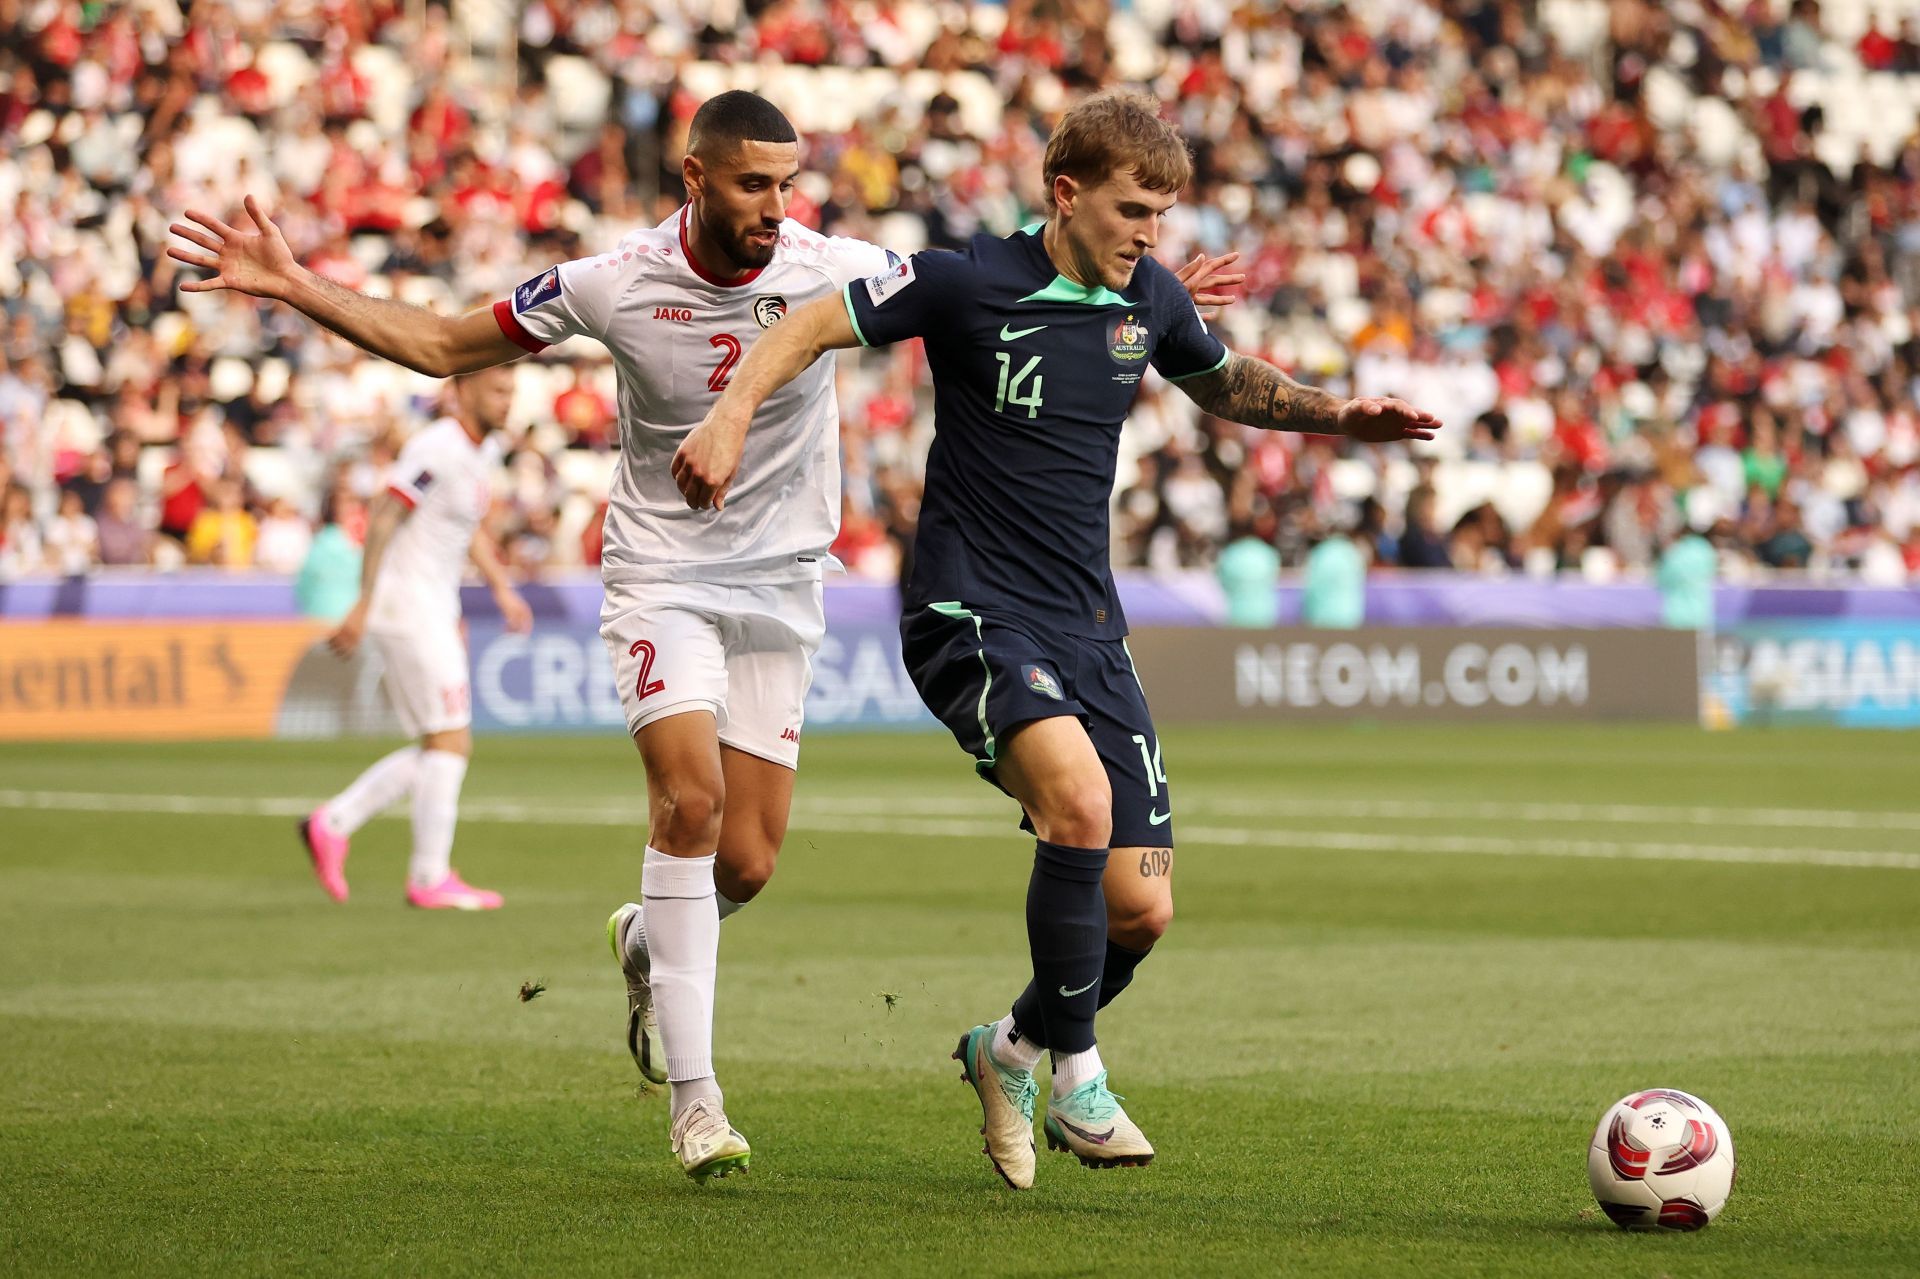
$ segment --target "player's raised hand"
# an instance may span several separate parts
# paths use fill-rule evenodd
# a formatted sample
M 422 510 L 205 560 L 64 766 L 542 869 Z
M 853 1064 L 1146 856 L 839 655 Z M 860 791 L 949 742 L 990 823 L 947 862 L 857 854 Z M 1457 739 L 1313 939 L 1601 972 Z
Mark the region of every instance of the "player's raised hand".
M 1432 440 L 1442 424 L 1434 415 L 1424 412 L 1397 398 L 1385 397 L 1361 397 L 1348 400 L 1339 411 L 1337 420 L 1343 434 L 1361 441 L 1377 443 L 1411 440 Z
M 169 245 L 168 255 L 182 264 L 213 273 L 210 278 L 183 282 L 180 286 L 183 293 L 230 289 L 258 297 L 278 298 L 299 269 L 280 230 L 261 210 L 257 200 L 250 195 L 243 200 L 248 227 L 232 227 L 214 215 L 195 210 L 186 211 L 187 223 L 175 222 L 169 232 L 195 247 Z
M 744 444 L 744 430 L 737 430 L 712 413 L 690 433 L 676 452 L 671 464 L 671 473 L 691 509 L 723 509 L 726 494 L 736 474 Z
M 1226 270 L 1240 257 L 1236 251 L 1215 258 L 1198 252 L 1193 259 L 1173 274 L 1187 288 L 1203 320 L 1211 321 L 1217 318 L 1221 308 L 1237 301 L 1237 293 L 1227 290 L 1237 290 L 1245 281 L 1246 273 Z

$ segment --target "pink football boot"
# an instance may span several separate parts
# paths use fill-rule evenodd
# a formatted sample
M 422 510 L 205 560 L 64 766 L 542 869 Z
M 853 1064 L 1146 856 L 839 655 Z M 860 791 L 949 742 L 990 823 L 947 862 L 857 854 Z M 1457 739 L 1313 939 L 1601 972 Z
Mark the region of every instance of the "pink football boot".
M 299 824 L 299 834 L 308 851 L 315 874 L 324 890 L 337 902 L 345 902 L 350 894 L 343 869 L 349 853 L 349 839 L 333 832 L 325 819 L 325 806 L 321 805 Z
M 406 897 L 408 904 L 421 909 L 486 910 L 499 909 L 503 904 L 503 898 L 499 893 L 470 886 L 461 879 L 456 871 L 450 870 L 442 880 L 432 886 L 409 885 Z

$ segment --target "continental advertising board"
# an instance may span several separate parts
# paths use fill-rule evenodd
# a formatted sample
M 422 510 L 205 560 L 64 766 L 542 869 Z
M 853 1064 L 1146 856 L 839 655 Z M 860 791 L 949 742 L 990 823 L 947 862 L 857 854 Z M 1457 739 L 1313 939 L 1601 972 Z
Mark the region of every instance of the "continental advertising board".
M 261 737 L 272 736 L 296 669 L 323 632 L 318 625 L 298 622 L 102 622 L 54 620 L 0 625 L 0 739 Z
M 1694 720 L 1698 716 L 1699 644 L 1694 632 L 1622 628 L 1579 630 L 1372 627 L 1349 631 L 1152 628 L 1135 631 L 1128 641 L 1157 722 L 1292 721 L 1376 719 L 1409 721 Z
M 401 730 L 381 686 L 381 669 L 369 645 L 352 661 L 340 661 L 323 644 L 324 623 L 237 621 L 133 622 L 64 620 L 0 623 L 0 740 L 13 739 L 399 736 Z M 511 634 L 494 621 L 478 620 L 466 629 L 474 727 L 480 732 L 622 732 L 624 719 L 604 645 L 591 622 L 541 621 L 530 634 Z M 836 625 L 821 647 L 807 704 L 806 729 L 933 727 L 901 665 L 897 632 L 891 621 L 859 620 Z

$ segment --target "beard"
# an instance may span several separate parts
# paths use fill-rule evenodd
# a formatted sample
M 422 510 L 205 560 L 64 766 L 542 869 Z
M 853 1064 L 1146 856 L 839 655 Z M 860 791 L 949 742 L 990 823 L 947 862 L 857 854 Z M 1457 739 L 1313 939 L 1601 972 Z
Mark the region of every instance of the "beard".
M 743 272 L 763 268 L 770 264 L 778 245 L 778 227 L 757 226 L 735 234 L 713 234 L 714 243 L 721 245 L 725 255 L 733 265 Z M 750 238 L 753 234 L 768 230 L 775 231 L 776 239 L 763 246 Z

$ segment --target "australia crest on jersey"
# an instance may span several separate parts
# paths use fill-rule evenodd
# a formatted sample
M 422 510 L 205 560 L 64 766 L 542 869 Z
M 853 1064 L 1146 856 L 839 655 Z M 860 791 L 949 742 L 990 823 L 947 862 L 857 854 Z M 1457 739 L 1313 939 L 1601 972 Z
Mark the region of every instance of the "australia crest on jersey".
M 1109 332 L 1109 352 L 1112 359 L 1122 365 L 1134 365 L 1145 359 L 1148 353 L 1148 330 L 1144 324 L 1137 322 L 1135 316 L 1129 314 L 1113 324 Z
M 901 262 L 891 270 L 869 278 L 865 283 L 872 304 L 878 306 L 911 284 L 915 278 L 913 262 L 909 259 Z
M 786 315 L 789 308 L 787 300 L 782 295 L 763 295 L 756 298 L 753 307 L 754 318 L 762 329 L 767 329 Z
M 522 313 L 559 296 L 561 291 L 558 268 L 551 268 L 541 275 L 520 285 L 514 292 L 515 311 Z

